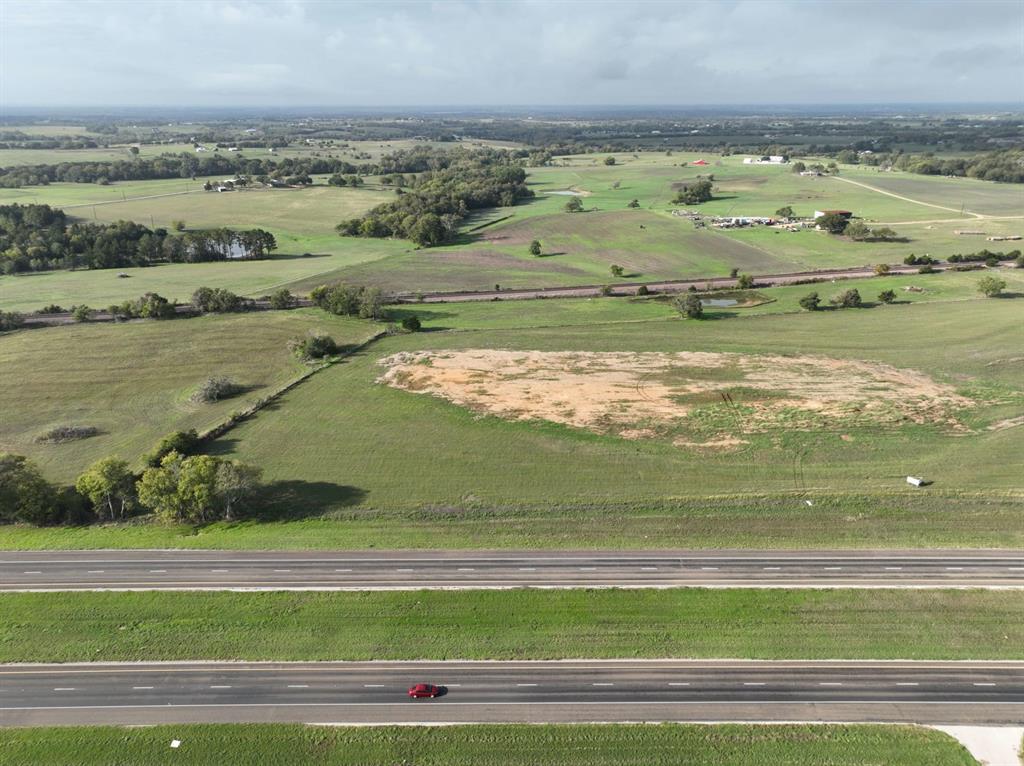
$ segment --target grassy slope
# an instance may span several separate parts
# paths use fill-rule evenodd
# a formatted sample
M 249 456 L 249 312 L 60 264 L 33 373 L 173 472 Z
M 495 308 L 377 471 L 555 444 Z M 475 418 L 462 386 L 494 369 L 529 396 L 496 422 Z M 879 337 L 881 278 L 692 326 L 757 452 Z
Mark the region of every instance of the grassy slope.
M 267 660 L 659 658 L 844 659 L 1017 659 L 1024 641 L 1024 601 L 1015 592 L 967 590 L 760 590 L 742 589 L 588 590 L 565 590 L 266 593 L 24 593 L 0 595 L 5 622 L 0 661 L 17 662 L 238 659 Z
M 70 480 L 91 462 L 112 453 L 133 461 L 168 431 L 190 428 L 205 429 L 301 373 L 305 368 L 286 348 L 287 341 L 314 328 L 329 332 L 338 342 L 355 343 L 373 334 L 376 328 L 369 323 L 333 317 L 312 309 L 286 312 L 213 316 L 168 322 L 142 321 L 126 324 L 86 324 L 26 331 L 0 336 L 0 386 L 5 392 L 0 423 L 0 449 L 27 455 L 38 461 L 53 479 Z M 193 390 L 207 377 L 224 375 L 251 389 L 238 397 L 213 404 L 197 404 L 188 400 Z M 60 423 L 100 427 L 100 436 L 64 444 L 42 444 L 35 441 L 40 432 Z
M 293 764 L 335 766 L 416 762 L 421 766 L 673 766 L 684 762 L 690 766 L 807 766 L 825 764 L 849 766 L 968 766 L 976 763 L 962 747 L 945 734 L 930 729 L 895 726 L 809 725 L 726 725 L 712 726 L 666 724 L 658 725 L 480 725 L 456 727 L 314 727 L 291 725 L 180 725 L 125 729 L 110 727 L 6 730 L 0 733 L 0 759 L 10 766 L 99 766 L 117 762 L 143 766 L 204 764 L 286 766 Z M 171 739 L 181 740 L 180 749 L 169 749 Z

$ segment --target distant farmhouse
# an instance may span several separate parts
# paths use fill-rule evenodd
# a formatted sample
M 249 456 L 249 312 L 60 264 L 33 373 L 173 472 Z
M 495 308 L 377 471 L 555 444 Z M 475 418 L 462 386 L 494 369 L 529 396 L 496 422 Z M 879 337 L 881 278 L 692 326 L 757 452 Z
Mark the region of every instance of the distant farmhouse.
M 752 157 L 746 157 L 742 160 L 744 164 L 768 164 L 779 165 L 788 163 L 788 157 L 781 155 L 766 155 L 758 158 Z
M 853 214 L 851 211 L 843 210 L 815 210 L 812 218 L 817 219 L 823 216 L 831 214 L 839 215 L 846 219 L 852 218 Z

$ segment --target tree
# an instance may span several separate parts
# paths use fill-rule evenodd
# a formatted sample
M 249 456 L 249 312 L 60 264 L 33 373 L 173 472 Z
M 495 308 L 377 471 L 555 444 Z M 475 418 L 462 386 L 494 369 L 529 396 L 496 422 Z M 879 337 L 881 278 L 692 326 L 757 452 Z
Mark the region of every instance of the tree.
M 312 361 L 339 353 L 336 342 L 328 335 L 311 331 L 308 335 L 302 338 L 290 340 L 287 347 L 297 356 L 304 361 Z
M 857 289 L 853 288 L 846 291 L 831 298 L 830 302 L 838 308 L 857 308 L 862 306 L 862 299 Z
M 998 297 L 1006 287 L 1006 282 L 1001 278 L 990 276 L 985 276 L 979 280 L 977 287 L 980 292 L 988 298 Z
M 801 308 L 807 311 L 814 311 L 819 308 L 821 301 L 818 292 L 812 292 L 800 298 L 799 303 Z
M 843 232 L 847 236 L 856 241 L 862 241 L 871 237 L 871 231 L 868 226 L 861 221 L 854 221 L 848 223 Z
M 366 319 L 382 319 L 385 313 L 384 308 L 385 301 L 383 291 L 378 287 L 367 287 L 360 293 L 359 302 L 358 317 Z
M 682 185 L 673 201 L 674 204 L 690 205 L 694 205 L 709 201 L 713 198 L 712 193 L 713 188 L 711 179 L 700 179 L 699 180 Z
M 223 288 L 200 287 L 192 295 L 191 302 L 201 313 L 225 313 L 243 310 L 246 306 L 245 300 L 239 296 Z
M 738 276 L 737 287 L 744 290 L 753 288 L 755 283 L 754 277 L 749 274 L 742 274 Z
M 269 296 L 269 304 L 272 309 L 277 310 L 285 310 L 293 308 L 297 305 L 297 298 L 286 288 L 281 288 Z
M 627 205 L 628 209 L 629 208 L 635 209 L 640 207 L 640 204 L 638 200 L 638 199 L 633 198 Z
M 647 286 L 642 284 L 638 288 L 636 294 L 638 296 L 646 296 L 650 294 L 650 290 Z
M 687 293 L 686 295 L 677 297 L 673 302 L 674 308 L 683 316 L 689 319 L 701 319 L 703 316 L 703 305 L 698 295 L 694 293 Z
M 542 251 L 541 243 L 535 239 L 531 241 L 529 247 L 529 251 L 531 255 L 536 256 L 540 256 Z
M 100 519 L 119 520 L 125 518 L 134 505 L 135 499 L 135 478 L 127 462 L 113 457 L 108 457 L 95 462 L 76 480 L 75 487 L 79 493 L 88 498 Z
M 848 219 L 844 215 L 837 213 L 827 213 L 816 218 L 816 225 L 831 234 L 842 234 L 846 229 L 849 223 Z
M 794 218 L 795 214 L 792 207 L 787 205 L 780 208 L 775 212 L 775 216 L 781 219 L 790 220 Z
M 881 227 L 876 229 L 871 230 L 871 239 L 881 241 L 894 241 L 900 238 L 897 232 L 889 227 Z
M 891 270 L 889 265 L 884 263 L 879 263 L 874 266 L 874 271 L 875 275 L 880 276 L 884 276 L 890 273 Z
M 4 332 L 14 330 L 20 328 L 24 323 L 24 318 L 21 314 L 14 312 L 0 311 L 0 332 Z
M 28 523 L 39 525 L 56 522 L 58 513 L 56 491 L 43 477 L 38 467 L 23 456 L 0 452 L 0 521 Z
M 878 298 L 879 302 L 886 304 L 890 304 L 894 302 L 896 298 L 896 292 L 890 289 L 879 293 Z
M 421 322 L 415 314 L 402 319 L 401 324 L 402 328 L 408 332 L 418 332 L 421 328 Z
M 215 496 L 223 510 L 223 518 L 227 521 L 233 521 L 235 517 L 234 513 L 236 505 L 257 492 L 259 488 L 262 475 L 262 470 L 258 467 L 231 460 L 217 460 L 214 484 Z
M 609 166 L 613 166 L 616 164 L 616 160 L 614 156 L 609 155 L 603 161 L 605 165 Z
M 613 277 L 620 278 L 624 275 L 624 268 L 620 265 L 616 264 L 612 264 L 610 267 L 610 272 Z
M 802 173 L 806 171 L 806 167 L 805 163 L 801 161 L 793 162 L 792 168 L 792 172 L 797 174 Z
M 583 204 L 579 197 L 574 196 L 568 201 L 567 201 L 564 207 L 565 211 L 569 213 L 577 213 L 583 211 Z
M 612 295 L 613 291 L 611 285 L 604 285 L 599 288 L 599 295 L 603 297 L 607 297 Z

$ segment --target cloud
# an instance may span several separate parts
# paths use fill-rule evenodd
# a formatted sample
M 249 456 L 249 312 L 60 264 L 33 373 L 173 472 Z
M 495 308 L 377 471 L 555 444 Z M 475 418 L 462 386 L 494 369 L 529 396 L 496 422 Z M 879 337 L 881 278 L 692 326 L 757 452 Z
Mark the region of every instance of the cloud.
M 18 104 L 344 105 L 780 103 L 847 103 L 853 101 L 1000 101 L 1021 96 L 1024 3 L 995 0 L 830 0 L 707 0 L 586 3 L 563 0 L 408 2 L 326 2 L 319 0 L 151 0 L 142 4 L 111 0 L 0 0 L 0 102 Z

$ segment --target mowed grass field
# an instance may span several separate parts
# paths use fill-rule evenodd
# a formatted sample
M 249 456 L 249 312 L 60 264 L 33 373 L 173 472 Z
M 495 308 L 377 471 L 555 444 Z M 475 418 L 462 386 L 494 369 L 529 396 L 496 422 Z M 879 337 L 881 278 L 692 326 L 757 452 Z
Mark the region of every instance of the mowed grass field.
M 982 660 L 1019 659 L 1024 635 L 1024 600 L 1014 591 L 879 589 L 724 589 L 676 588 L 471 591 L 284 592 L 242 593 L 227 592 L 9 593 L 0 595 L 5 622 L 0 662 L 50 662 L 168 660 L 528 660 L 586 658 L 666 658 Z
M 93 461 L 114 454 L 137 465 L 139 457 L 167 432 L 189 428 L 206 429 L 302 373 L 307 368 L 286 349 L 287 341 L 313 330 L 325 330 L 340 343 L 359 343 L 377 329 L 370 323 L 330 316 L 321 311 L 305 310 L 215 316 L 169 321 L 137 321 L 125 324 L 83 324 L 0 335 L 0 386 L 6 392 L 0 414 L 0 450 L 26 455 L 37 461 L 52 479 L 69 482 Z M 208 405 L 189 401 L 196 387 L 210 376 L 228 376 L 248 390 L 236 397 Z M 90 438 L 61 444 L 38 443 L 37 437 L 51 427 L 66 424 L 97 427 L 101 434 Z
M 7 729 L 0 732 L 0 759 L 9 766 L 106 766 L 112 762 L 145 766 L 222 764 L 226 766 L 356 766 L 415 763 L 419 766 L 679 766 L 819 766 L 826 763 L 853 766 L 973 766 L 977 762 L 949 735 L 923 727 L 848 725 L 515 725 L 334 727 L 248 724 L 244 725 L 181 725 L 134 728 L 106 727 Z M 181 746 L 173 751 L 168 744 L 176 738 Z

